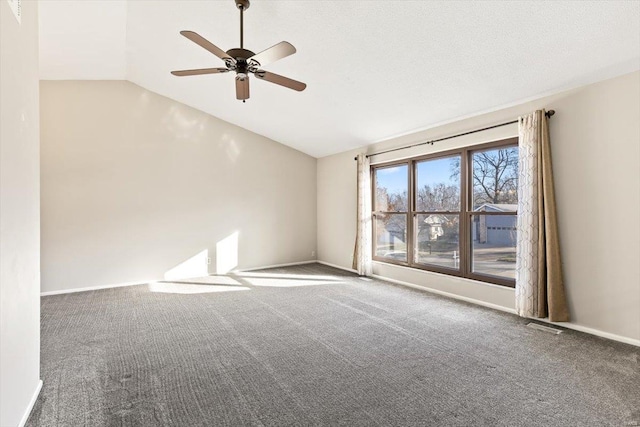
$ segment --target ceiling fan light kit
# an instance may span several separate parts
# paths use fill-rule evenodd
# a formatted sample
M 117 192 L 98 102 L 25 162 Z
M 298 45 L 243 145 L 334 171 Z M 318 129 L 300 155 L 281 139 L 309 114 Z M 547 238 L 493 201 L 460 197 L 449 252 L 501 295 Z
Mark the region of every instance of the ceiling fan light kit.
M 232 71 L 236 73 L 236 98 L 245 102 L 249 97 L 249 75 L 253 74 L 259 79 L 298 91 L 302 91 L 306 88 L 306 84 L 277 74 L 268 72 L 260 68 L 265 65 L 291 55 L 296 52 L 295 47 L 286 41 L 281 42 L 257 54 L 244 48 L 243 25 L 243 14 L 250 6 L 249 0 L 235 0 L 236 5 L 240 12 L 240 48 L 232 48 L 225 52 L 195 32 L 186 30 L 179 33 L 224 61 L 226 68 L 209 68 L 174 71 L 170 73 L 178 77 L 208 74 L 220 74 Z

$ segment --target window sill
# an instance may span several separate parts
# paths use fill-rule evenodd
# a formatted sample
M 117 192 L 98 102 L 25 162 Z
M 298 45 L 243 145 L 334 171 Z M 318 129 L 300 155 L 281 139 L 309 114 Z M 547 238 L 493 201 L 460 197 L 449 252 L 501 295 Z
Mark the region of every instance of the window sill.
M 464 277 L 459 275 L 447 274 L 429 270 L 400 264 L 376 260 L 372 260 L 373 263 L 385 267 L 392 267 L 422 274 L 433 275 L 448 279 L 459 280 L 468 284 L 478 285 L 515 292 L 515 288 L 511 286 L 497 284 Z

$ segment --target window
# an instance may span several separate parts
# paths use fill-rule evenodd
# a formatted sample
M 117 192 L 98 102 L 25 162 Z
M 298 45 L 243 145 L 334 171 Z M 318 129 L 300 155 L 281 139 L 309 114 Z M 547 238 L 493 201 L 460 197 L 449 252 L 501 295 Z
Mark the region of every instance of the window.
M 472 191 L 471 240 L 472 244 L 471 257 L 471 272 L 475 274 L 496 276 L 504 279 L 515 280 L 516 225 L 517 217 L 518 147 L 516 146 L 473 151 L 471 155 Z
M 374 230 L 375 253 L 377 257 L 400 261 L 407 262 L 407 245 L 408 199 L 409 177 L 407 164 L 376 168 L 373 183 L 375 189 L 374 204 L 375 215 Z
M 414 170 L 416 186 L 415 190 L 414 237 L 414 263 L 428 265 L 457 270 L 459 269 L 461 196 L 460 175 L 460 155 L 431 159 L 414 162 Z
M 372 167 L 374 232 L 373 258 L 378 261 L 397 264 L 509 286 L 515 285 L 515 260 L 517 209 L 518 154 L 516 138 L 475 147 L 462 149 Z

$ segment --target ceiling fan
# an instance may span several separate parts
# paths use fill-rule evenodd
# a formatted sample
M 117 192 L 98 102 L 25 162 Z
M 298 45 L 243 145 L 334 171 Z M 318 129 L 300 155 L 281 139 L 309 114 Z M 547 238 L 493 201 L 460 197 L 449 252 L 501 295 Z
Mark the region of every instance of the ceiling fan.
M 274 83 L 298 91 L 302 91 L 306 88 L 306 84 L 283 76 L 260 69 L 260 67 L 296 53 L 296 48 L 285 40 L 257 54 L 243 48 L 243 12 L 250 7 L 250 0 L 235 0 L 236 5 L 240 11 L 240 48 L 234 48 L 225 52 L 195 32 L 191 31 L 181 31 L 180 34 L 217 56 L 225 62 L 226 68 L 208 68 L 188 70 L 172 71 L 171 74 L 178 76 L 187 76 L 224 73 L 232 71 L 236 72 L 236 99 L 244 101 L 249 98 L 249 74 L 253 74 L 259 79 Z

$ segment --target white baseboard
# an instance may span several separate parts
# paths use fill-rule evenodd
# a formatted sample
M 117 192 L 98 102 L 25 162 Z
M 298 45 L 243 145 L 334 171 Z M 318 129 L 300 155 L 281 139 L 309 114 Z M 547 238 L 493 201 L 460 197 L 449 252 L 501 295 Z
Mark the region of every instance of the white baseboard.
M 347 268 L 334 264 L 323 261 L 317 260 L 316 262 L 320 264 L 326 265 L 334 268 L 346 271 L 357 274 L 357 270 L 349 268 Z
M 380 280 L 381 280 L 405 286 L 428 292 L 475 304 L 516 315 L 516 310 L 510 308 L 464 296 L 459 295 L 415 284 L 408 282 L 392 279 L 374 274 L 370 276 Z
M 232 272 L 247 272 L 265 269 L 276 268 L 291 266 L 309 264 L 315 263 L 318 261 L 314 260 L 306 260 L 308 261 L 304 261 L 288 263 L 272 265 L 262 266 L 258 267 L 254 267 L 246 269 L 240 269 L 232 270 Z
M 494 309 L 512 314 L 517 315 L 516 310 L 483 301 L 422 286 L 411 283 L 388 278 L 377 275 L 372 275 L 374 278 L 409 287 L 441 295 L 455 299 L 464 301 Z M 543 318 L 531 318 L 532 320 L 554 325 L 581 332 L 624 343 L 640 347 L 640 340 L 618 335 L 573 323 L 565 322 L 551 322 L 547 319 Z
M 640 340 L 618 335 L 611 333 L 588 327 L 573 323 L 567 322 L 552 322 L 547 319 L 549 318 L 531 318 L 532 320 L 537 321 L 570 329 L 585 333 L 620 342 L 640 347 Z
M 88 287 L 51 291 L 41 292 L 40 296 L 46 296 L 82 292 L 105 289 L 139 285 L 156 282 L 160 279 L 148 279 L 150 280 L 143 281 L 127 282 L 123 283 L 102 285 Z M 233 271 L 246 272 L 264 269 L 283 267 L 315 263 L 317 260 L 308 260 L 297 262 L 280 264 L 263 266 L 244 269 L 233 270 Z
M 145 284 L 157 281 L 156 279 L 151 279 L 153 280 L 144 281 L 128 282 L 116 284 L 101 285 L 89 287 L 67 289 L 61 290 L 41 292 L 41 296 L 55 295 L 73 293 L 90 291 L 97 290 L 106 289 Z
M 18 425 L 18 427 L 24 427 L 27 421 L 36 402 L 43 385 L 43 381 L 39 380 L 33 395 L 25 411 L 25 412 Z

